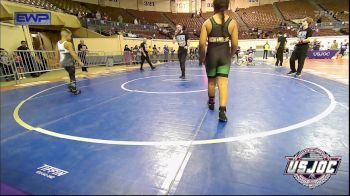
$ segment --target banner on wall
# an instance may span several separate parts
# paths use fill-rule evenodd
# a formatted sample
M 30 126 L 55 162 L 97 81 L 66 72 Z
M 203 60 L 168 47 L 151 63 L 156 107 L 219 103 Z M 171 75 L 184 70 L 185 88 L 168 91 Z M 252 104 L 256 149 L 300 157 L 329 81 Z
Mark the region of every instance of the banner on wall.
M 176 3 L 176 8 L 177 12 L 182 13 L 189 13 L 190 11 L 190 0 L 177 0 Z
M 139 10 L 152 11 L 166 12 L 170 12 L 170 0 L 139 0 L 138 3 L 138 8 Z
M 318 51 L 308 51 L 308 58 L 313 59 L 330 59 L 334 57 L 339 51 L 337 50 L 322 50 Z

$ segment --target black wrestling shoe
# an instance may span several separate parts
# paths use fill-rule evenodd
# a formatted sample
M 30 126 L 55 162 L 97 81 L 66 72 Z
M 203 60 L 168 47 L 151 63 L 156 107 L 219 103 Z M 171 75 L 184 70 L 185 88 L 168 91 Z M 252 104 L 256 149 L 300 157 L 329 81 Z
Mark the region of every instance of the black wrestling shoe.
M 223 122 L 227 122 L 228 118 L 227 120 L 226 111 L 226 107 L 224 108 L 220 107 L 219 112 L 219 121 Z
M 286 74 L 288 75 L 292 75 L 296 73 L 296 72 L 291 71 Z
M 156 68 L 157 67 L 151 67 L 151 69 L 153 72 Z
M 299 77 L 297 78 L 301 77 L 301 73 L 297 73 L 296 72 L 295 77 Z
M 140 71 L 143 72 L 145 70 L 142 68 L 140 68 Z
M 215 103 L 209 103 L 208 101 L 208 106 L 209 110 L 214 110 L 215 108 Z
M 72 93 L 75 95 L 77 95 L 81 93 L 81 90 L 76 89 L 72 89 L 71 92 Z
M 178 78 L 182 79 L 185 79 L 186 77 L 183 75 Z

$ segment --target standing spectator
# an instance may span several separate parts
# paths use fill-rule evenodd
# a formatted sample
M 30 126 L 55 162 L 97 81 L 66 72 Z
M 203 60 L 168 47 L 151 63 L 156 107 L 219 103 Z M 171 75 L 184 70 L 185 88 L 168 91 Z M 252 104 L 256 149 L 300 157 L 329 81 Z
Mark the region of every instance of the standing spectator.
M 340 54 L 342 58 L 345 54 L 346 49 L 347 51 L 348 44 L 347 40 L 343 40 L 345 41 L 341 43 L 339 55 Z
M 48 63 L 46 59 L 47 59 L 47 55 L 45 51 L 44 50 L 43 46 L 40 46 L 39 49 L 39 51 L 37 51 L 37 56 L 40 62 L 39 63 L 39 67 L 41 71 L 45 71 L 41 73 L 45 73 L 47 72 L 49 68 L 48 67 Z
M 194 60 L 194 50 L 195 49 L 191 48 L 189 53 L 190 57 L 190 60 Z
M 32 73 L 34 72 L 39 70 L 36 70 L 36 62 L 34 58 L 31 54 L 27 45 L 27 42 L 25 41 L 21 41 L 21 46 L 20 46 L 16 49 L 19 50 L 18 53 L 21 58 L 22 67 L 23 67 L 28 70 L 26 71 L 31 72 L 30 75 L 33 77 L 37 77 L 41 74 L 37 73 Z
M 137 25 L 138 25 L 138 19 L 136 17 L 134 20 L 134 24 Z
M 137 46 L 134 47 L 137 49 L 137 55 L 136 60 L 138 63 L 141 62 L 141 57 L 142 53 L 141 52 L 141 48 Z
M 95 16 L 97 20 L 101 20 L 101 14 L 98 10 L 95 15 Z
M 326 46 L 327 50 L 330 50 L 332 45 L 331 44 L 329 41 L 327 44 L 327 48 Z
M 331 50 L 338 50 L 338 44 L 336 40 L 334 40 L 331 46 Z
M 194 51 L 195 53 L 195 59 L 198 60 L 199 58 L 199 51 L 198 47 L 194 49 L 196 50 Z
M 131 51 L 131 49 L 127 46 L 129 45 L 125 45 L 124 50 L 124 60 L 125 64 L 129 64 L 130 63 Z
M 175 58 L 175 49 L 172 48 L 171 53 L 171 61 L 173 62 Z
M 133 59 L 132 59 L 134 64 L 137 64 L 138 62 L 138 47 L 136 44 L 134 48 L 133 46 L 132 53 Z
M 164 49 L 163 47 L 164 53 L 164 62 L 168 62 L 169 53 L 169 49 L 167 45 L 164 45 Z
M 153 46 L 152 54 L 154 59 L 157 60 L 158 59 L 157 54 L 158 53 L 156 45 Z
M 122 24 L 123 22 L 123 18 L 120 14 L 118 17 L 118 22 Z
M 86 55 L 88 51 L 88 47 L 85 45 L 84 40 L 80 40 L 80 43 L 78 45 L 78 55 L 83 63 L 84 65 L 82 67 L 82 71 L 84 72 L 88 72 L 87 68 Z
M 263 59 L 267 59 L 268 52 L 270 48 L 270 44 L 269 46 L 268 41 L 266 41 L 265 45 L 262 47 L 264 47 L 263 58 Z

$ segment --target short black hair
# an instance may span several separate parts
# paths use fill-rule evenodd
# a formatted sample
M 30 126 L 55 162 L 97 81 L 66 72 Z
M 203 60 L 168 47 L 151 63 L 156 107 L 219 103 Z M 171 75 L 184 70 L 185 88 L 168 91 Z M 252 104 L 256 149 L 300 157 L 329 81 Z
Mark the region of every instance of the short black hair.
M 22 45 L 22 43 L 26 43 L 26 41 L 22 40 L 21 43 Z

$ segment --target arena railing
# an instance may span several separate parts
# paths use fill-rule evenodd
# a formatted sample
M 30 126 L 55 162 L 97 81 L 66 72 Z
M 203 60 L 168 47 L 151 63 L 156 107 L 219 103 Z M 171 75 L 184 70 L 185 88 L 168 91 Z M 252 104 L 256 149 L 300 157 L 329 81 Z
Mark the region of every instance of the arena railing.
M 56 51 L 49 51 L 37 50 L 33 51 L 25 50 L 16 50 L 10 54 L 5 51 L 1 51 L 1 59 L 0 63 L 1 67 L 0 77 L 1 81 L 6 80 L 20 80 L 24 78 L 29 75 L 33 77 L 38 77 L 42 73 L 54 71 L 63 69 L 63 67 L 57 63 L 57 58 Z M 81 51 L 77 53 L 79 57 L 86 67 L 101 66 L 106 66 L 123 65 L 130 66 L 141 63 L 141 52 L 117 51 L 113 51 L 109 52 L 105 51 Z M 173 61 L 177 61 L 178 59 L 176 53 L 170 53 L 166 54 L 162 53 L 153 53 L 149 55 L 150 59 L 153 63 L 157 63 Z

